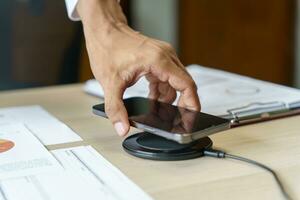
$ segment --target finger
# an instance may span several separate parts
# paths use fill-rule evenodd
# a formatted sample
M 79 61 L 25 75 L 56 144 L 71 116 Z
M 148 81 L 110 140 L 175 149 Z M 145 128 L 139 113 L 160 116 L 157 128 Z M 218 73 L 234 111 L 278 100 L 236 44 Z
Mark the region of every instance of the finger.
M 105 111 L 108 117 L 113 124 L 115 129 L 120 136 L 125 136 L 128 132 L 130 127 L 128 119 L 128 115 L 122 99 L 125 88 L 125 84 L 118 83 L 118 81 L 114 81 L 114 84 L 110 84 L 106 87 L 105 88 L 104 93 L 105 91 Z
M 190 86 L 189 88 L 185 88 L 180 94 L 180 96 L 178 102 L 178 106 L 187 108 L 188 109 L 196 111 L 200 111 L 201 109 L 201 107 L 199 99 L 197 92 L 197 89 L 195 89 L 195 86 Z
M 177 94 L 176 95 L 176 90 L 170 86 L 168 82 L 162 82 L 158 79 L 156 77 L 152 77 L 154 76 L 150 74 L 146 76 L 146 77 L 149 82 L 149 93 L 148 97 L 152 99 L 158 100 L 162 102 L 168 103 L 172 103 L 175 101 Z
M 179 109 L 179 110 L 181 117 L 181 125 L 187 133 L 188 132 L 192 132 L 195 125 L 195 121 L 197 116 L 197 113 L 192 111 L 190 111 L 183 109 Z
M 178 104 L 179 106 L 189 108 L 188 104 L 194 104 L 191 102 L 187 102 L 190 100 L 196 100 L 196 102 L 199 102 L 199 103 L 200 104 L 193 108 L 194 107 L 190 107 L 190 109 L 198 111 L 200 111 L 201 107 L 201 106 L 200 102 L 199 97 L 197 93 L 197 87 L 194 81 L 188 72 L 187 72 L 185 67 L 180 61 L 177 56 L 172 55 L 171 57 L 172 61 L 184 71 L 185 71 L 188 76 L 191 80 L 193 80 L 193 86 L 190 87 L 190 90 L 186 90 L 184 91 L 188 94 L 184 94 L 187 96 L 191 96 L 189 94 L 190 92 L 192 96 L 195 95 L 197 95 L 188 99 L 183 96 L 185 95 L 181 95 L 178 101 Z M 182 92 L 181 94 L 183 94 Z
M 176 98 L 176 93 L 175 89 L 170 86 L 168 82 L 160 82 L 158 85 L 159 98 L 158 99 L 159 101 L 167 103 L 173 103 Z
M 155 75 L 158 79 L 164 82 L 167 81 L 170 85 L 172 87 L 176 90 L 180 92 L 180 97 L 178 103 L 178 105 L 189 109 L 199 111 L 200 109 L 200 105 L 199 98 L 197 92 L 197 88 L 194 81 L 193 80 L 189 74 L 182 67 L 177 65 L 169 59 L 166 59 L 155 64 L 159 67 L 152 67 L 151 69 L 151 73 Z

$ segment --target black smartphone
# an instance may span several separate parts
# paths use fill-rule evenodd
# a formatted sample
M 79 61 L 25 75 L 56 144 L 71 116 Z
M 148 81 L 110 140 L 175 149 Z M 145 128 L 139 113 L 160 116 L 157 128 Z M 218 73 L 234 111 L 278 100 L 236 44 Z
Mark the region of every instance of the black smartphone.
M 230 121 L 219 117 L 204 113 L 194 111 L 184 108 L 142 97 L 134 97 L 132 98 L 124 99 L 124 104 L 127 110 L 130 123 L 132 126 L 145 131 L 183 144 L 192 142 L 199 139 L 207 136 L 230 128 Z M 93 106 L 93 113 L 100 116 L 108 118 L 106 117 L 104 104 L 101 104 Z

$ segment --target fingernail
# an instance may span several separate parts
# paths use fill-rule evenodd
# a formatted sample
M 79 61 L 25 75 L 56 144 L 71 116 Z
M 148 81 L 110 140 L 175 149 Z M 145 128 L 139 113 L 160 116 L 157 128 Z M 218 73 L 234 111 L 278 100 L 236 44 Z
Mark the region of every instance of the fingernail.
M 116 122 L 114 125 L 115 128 L 119 136 L 124 136 L 125 134 L 125 129 L 122 123 L 123 122 Z

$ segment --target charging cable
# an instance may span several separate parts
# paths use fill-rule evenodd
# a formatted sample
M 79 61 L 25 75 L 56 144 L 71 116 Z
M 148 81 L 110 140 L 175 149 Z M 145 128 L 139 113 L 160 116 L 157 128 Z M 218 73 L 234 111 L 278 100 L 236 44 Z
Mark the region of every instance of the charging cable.
M 275 171 L 265 165 L 250 159 L 234 155 L 221 151 L 212 149 L 208 149 L 204 150 L 204 155 L 207 156 L 217 158 L 227 158 L 242 161 L 242 162 L 246 162 L 264 169 L 265 170 L 271 173 L 279 187 L 280 190 L 282 194 L 286 200 L 292 200 L 292 199 L 287 192 L 279 178 Z

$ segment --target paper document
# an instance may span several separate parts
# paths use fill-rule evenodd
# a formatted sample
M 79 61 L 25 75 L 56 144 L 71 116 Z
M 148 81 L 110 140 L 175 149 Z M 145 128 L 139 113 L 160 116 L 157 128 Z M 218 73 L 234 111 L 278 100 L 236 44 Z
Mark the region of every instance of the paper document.
M 300 105 L 300 90 L 271 83 L 223 71 L 204 67 L 197 65 L 191 65 L 186 68 L 195 81 L 198 88 L 198 95 L 199 95 L 202 107 L 202 112 L 204 112 L 219 116 L 227 116 L 237 108 L 251 107 L 251 105 L 259 107 L 259 109 L 282 106 L 288 108 L 292 105 Z M 148 82 L 143 76 L 137 83 L 125 91 L 124 98 L 138 96 L 147 97 L 148 93 Z M 98 82 L 94 80 L 90 80 L 86 82 L 84 89 L 87 93 L 102 97 L 104 96 L 103 90 Z
M 61 167 L 54 157 L 52 155 L 30 132 L 26 127 L 21 124 L 15 124 L 13 125 L 0 125 L 0 180 L 8 178 L 24 176 L 49 172 L 61 170 Z
M 66 125 L 51 115 L 40 106 L 25 106 L 21 107 L 0 108 L 0 124 L 9 124 L 22 123 L 45 145 L 50 145 L 64 143 L 73 142 L 83 140 L 79 136 Z
M 101 199 L 110 200 L 147 200 L 151 198 L 121 172 L 98 153 L 90 146 L 82 146 L 78 147 L 56 150 L 52 151 L 52 153 L 62 165 L 65 170 L 59 173 L 30 176 L 2 181 L 0 187 L 0 194 L 6 200 L 22 200 L 26 199 L 35 200 L 64 200 L 68 199 L 77 200 L 81 200 L 85 199 L 90 200 L 97 200 Z

